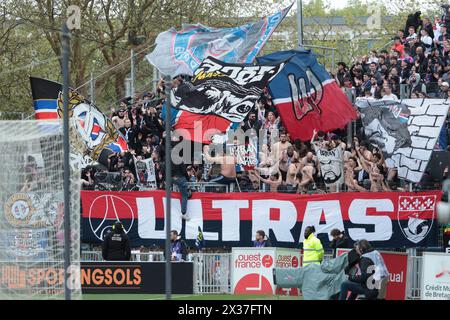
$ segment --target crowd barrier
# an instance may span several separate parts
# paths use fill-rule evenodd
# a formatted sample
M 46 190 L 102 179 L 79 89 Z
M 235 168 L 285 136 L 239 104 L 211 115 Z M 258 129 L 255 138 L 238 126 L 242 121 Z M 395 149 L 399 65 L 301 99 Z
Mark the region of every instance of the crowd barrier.
M 221 184 L 206 182 L 192 182 L 188 184 L 189 188 L 194 192 L 212 192 L 219 193 L 242 192 L 270 192 L 270 186 L 265 184 L 261 183 L 259 190 L 248 190 L 242 187 L 239 188 L 236 184 L 225 185 Z M 355 192 L 349 190 L 345 184 L 333 190 L 328 187 L 324 184 L 315 183 L 308 186 L 305 192 L 309 194 L 322 193 L 332 193 L 351 192 Z M 434 182 L 426 185 L 414 186 L 411 184 L 404 184 L 400 186 L 407 191 L 417 191 L 438 190 L 442 188 L 442 183 L 438 182 Z M 283 193 L 297 193 L 294 191 L 277 191 Z M 179 191 L 177 186 L 175 184 L 173 187 L 175 192 Z M 394 192 L 398 190 L 392 190 Z
M 194 264 L 194 294 L 220 294 L 222 293 L 231 294 L 231 253 L 194 253 L 192 256 Z

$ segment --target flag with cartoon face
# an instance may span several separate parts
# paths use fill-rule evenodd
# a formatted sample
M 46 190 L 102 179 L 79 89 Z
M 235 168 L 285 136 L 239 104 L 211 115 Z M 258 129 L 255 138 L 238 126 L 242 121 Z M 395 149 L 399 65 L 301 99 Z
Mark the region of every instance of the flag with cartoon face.
M 68 106 L 69 118 L 72 124 L 70 129 L 71 145 L 74 155 L 79 155 L 83 159 L 82 163 L 82 167 L 87 165 L 89 161 L 83 161 L 86 159 L 90 159 L 106 165 L 102 159 L 107 159 L 108 155 L 114 152 L 122 152 L 128 149 L 126 141 L 122 135 L 115 127 L 110 119 L 97 107 L 77 92 L 71 89 L 69 93 L 69 104 Z M 59 83 L 39 78 L 30 78 L 36 120 L 51 120 L 63 118 L 63 106 L 62 85 Z

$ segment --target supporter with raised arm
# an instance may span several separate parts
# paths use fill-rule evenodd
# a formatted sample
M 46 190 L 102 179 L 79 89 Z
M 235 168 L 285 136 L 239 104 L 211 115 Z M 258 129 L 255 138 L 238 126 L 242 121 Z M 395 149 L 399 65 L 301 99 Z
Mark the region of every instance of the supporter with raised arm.
M 220 174 L 217 178 L 211 179 L 210 182 L 229 185 L 236 182 L 236 159 L 234 156 L 225 154 L 223 148 L 216 148 L 215 151 L 217 153 L 213 158 L 210 154 L 210 147 L 206 144 L 203 149 L 204 155 L 206 160 L 210 163 L 220 164 L 221 167 Z
M 279 170 L 274 174 L 271 174 L 268 180 L 261 177 L 258 173 L 254 171 L 250 171 L 252 175 L 253 175 L 259 179 L 262 182 L 269 185 L 270 187 L 270 191 L 273 192 L 277 192 L 278 188 L 281 184 L 283 184 L 281 173 Z

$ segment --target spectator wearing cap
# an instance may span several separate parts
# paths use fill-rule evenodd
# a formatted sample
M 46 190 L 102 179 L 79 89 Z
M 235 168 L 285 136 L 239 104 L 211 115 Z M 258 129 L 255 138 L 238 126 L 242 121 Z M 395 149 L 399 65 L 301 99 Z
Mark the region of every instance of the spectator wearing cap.
M 242 129 L 244 132 L 248 130 L 254 130 L 257 135 L 262 125 L 262 124 L 261 120 L 258 120 L 256 112 L 252 111 L 253 112 L 250 112 L 246 121 L 245 120 L 242 126 Z
M 122 99 L 121 99 L 119 103 L 119 107 L 122 109 L 126 109 L 132 104 L 130 103 L 131 97 L 127 97 Z
M 442 82 L 440 86 L 440 89 L 438 94 L 438 98 L 444 99 L 448 99 L 449 97 L 449 83 L 447 82 Z

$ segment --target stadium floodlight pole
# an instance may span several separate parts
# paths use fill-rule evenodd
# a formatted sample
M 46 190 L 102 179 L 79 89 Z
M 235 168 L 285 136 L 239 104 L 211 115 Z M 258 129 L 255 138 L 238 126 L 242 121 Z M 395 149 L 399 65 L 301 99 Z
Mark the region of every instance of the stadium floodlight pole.
M 166 231 L 165 254 L 166 259 L 165 272 L 166 297 L 167 301 L 171 299 L 171 290 L 172 286 L 171 275 L 171 241 L 170 237 L 171 229 L 171 194 L 172 182 L 171 169 L 172 165 L 171 156 L 171 117 L 170 106 L 171 84 L 171 80 L 169 76 L 165 76 L 165 94 L 166 98 L 165 105 L 165 130 L 166 134 L 165 139 L 165 178 L 166 200 L 166 214 L 165 218 L 166 222 Z
M 64 156 L 63 160 L 64 176 L 64 266 L 65 284 L 64 289 L 65 300 L 71 300 L 71 289 L 69 285 L 69 270 L 71 263 L 71 259 L 70 214 L 70 165 L 69 154 L 70 150 L 69 127 L 69 116 L 68 112 L 69 96 L 69 69 L 70 47 L 70 32 L 65 22 L 62 27 L 61 34 L 62 58 L 61 64 L 63 81 L 63 138 L 64 142 L 63 146 Z
M 302 49 L 303 47 L 303 29 L 302 4 L 302 0 L 297 0 L 297 19 L 298 37 L 298 45 L 299 49 Z

